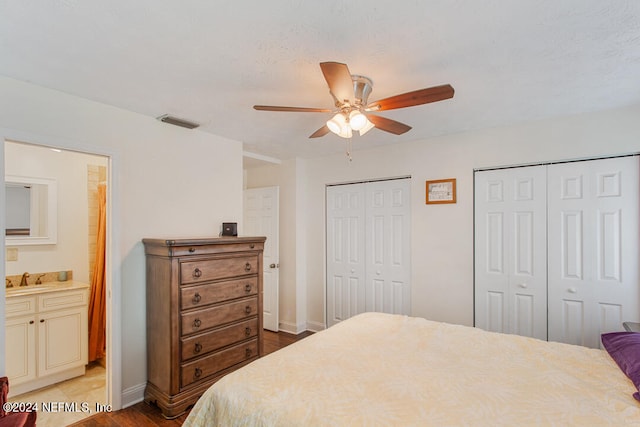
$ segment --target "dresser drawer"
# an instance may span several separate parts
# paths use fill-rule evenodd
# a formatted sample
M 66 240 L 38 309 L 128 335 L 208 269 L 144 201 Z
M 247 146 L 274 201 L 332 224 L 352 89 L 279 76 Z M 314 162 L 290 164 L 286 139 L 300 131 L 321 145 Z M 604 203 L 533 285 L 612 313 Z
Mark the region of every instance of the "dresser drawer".
M 239 323 L 188 338 L 181 339 L 181 360 L 186 361 L 219 349 L 240 341 L 256 336 L 258 332 L 258 321 L 256 317 Z
M 223 370 L 231 367 L 237 364 L 251 359 L 257 357 L 258 353 L 258 349 L 257 338 L 212 354 L 182 365 L 181 370 L 181 378 L 180 382 L 182 388 L 211 376 Z
M 254 255 L 247 255 L 243 256 L 222 258 L 205 258 L 201 260 L 185 261 L 180 264 L 180 284 L 186 284 L 195 283 L 258 273 L 258 256 Z
M 181 330 L 183 336 L 188 335 L 209 329 L 219 325 L 233 322 L 258 315 L 258 302 L 257 297 L 253 297 L 209 308 L 187 313 L 181 313 Z
M 247 296 L 256 295 L 258 288 L 258 280 L 256 276 L 243 279 L 220 282 L 191 287 L 181 288 L 180 293 L 180 305 L 182 310 L 195 308 L 215 303 Z

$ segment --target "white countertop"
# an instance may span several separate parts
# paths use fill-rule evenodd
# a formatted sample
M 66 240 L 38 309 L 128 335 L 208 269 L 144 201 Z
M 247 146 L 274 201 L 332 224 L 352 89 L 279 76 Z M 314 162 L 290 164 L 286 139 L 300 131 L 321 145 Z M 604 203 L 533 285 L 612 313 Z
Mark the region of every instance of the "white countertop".
M 46 282 L 42 284 L 36 285 L 35 284 L 26 286 L 14 286 L 6 289 L 6 296 L 7 298 L 19 296 L 26 296 L 37 295 L 45 293 L 81 289 L 87 289 L 90 287 L 87 283 L 70 280 L 62 282 L 58 281 L 52 282 Z

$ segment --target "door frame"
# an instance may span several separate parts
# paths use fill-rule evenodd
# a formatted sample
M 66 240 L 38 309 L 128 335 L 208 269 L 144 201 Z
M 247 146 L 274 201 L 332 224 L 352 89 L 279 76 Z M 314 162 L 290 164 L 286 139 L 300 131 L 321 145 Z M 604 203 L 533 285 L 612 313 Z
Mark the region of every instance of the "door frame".
M 117 410 L 122 408 L 122 343 L 121 320 L 121 281 L 119 264 L 113 261 L 120 259 L 119 249 L 121 238 L 118 230 L 121 230 L 119 216 L 120 195 L 117 190 L 120 162 L 118 153 L 101 147 L 99 149 L 83 142 L 75 142 L 68 139 L 36 134 L 4 128 L 0 128 L 0 141 L 2 145 L 0 152 L 0 199 L 4 200 L 5 194 L 5 173 L 4 144 L 6 140 L 19 141 L 28 144 L 45 148 L 59 149 L 106 157 L 107 161 L 107 231 L 105 257 L 106 289 L 106 345 L 107 349 L 106 362 L 106 398 L 112 409 Z M 5 309 L 6 293 L 4 287 L 0 291 L 0 342 L 5 342 Z M 3 237 L 0 244 L 0 275 L 4 276 L 6 272 L 6 243 Z M 3 210 L 0 214 L 0 229 L 4 229 L 6 220 L 6 214 Z M 0 372 L 5 373 L 5 356 L 3 352 L 0 356 Z

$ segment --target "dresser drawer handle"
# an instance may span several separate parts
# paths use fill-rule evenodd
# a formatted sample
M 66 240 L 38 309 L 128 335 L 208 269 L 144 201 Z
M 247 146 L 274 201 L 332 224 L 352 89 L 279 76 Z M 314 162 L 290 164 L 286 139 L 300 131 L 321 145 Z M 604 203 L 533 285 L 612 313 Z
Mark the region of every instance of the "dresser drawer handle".
M 251 243 L 253 244 L 250 244 L 250 248 L 252 249 L 255 248 L 255 244 Z
M 252 310 L 251 307 L 252 306 L 246 306 L 245 308 L 245 312 L 246 314 L 250 314 Z
M 251 357 L 252 353 L 252 350 L 250 348 L 246 348 L 245 350 L 245 354 L 246 358 L 247 358 Z
M 195 248 L 192 247 L 187 250 L 191 253 L 194 253 L 195 252 Z
M 248 261 L 245 265 L 245 271 L 247 271 L 247 272 L 251 270 L 252 267 L 250 263 Z
M 199 268 L 195 268 L 193 272 L 193 277 L 196 278 L 200 278 L 202 276 L 202 272 Z
M 192 300 L 194 304 L 196 304 L 200 302 L 202 298 L 201 298 L 200 294 L 196 292 L 194 295 Z
M 250 284 L 246 284 L 245 287 L 245 291 L 246 293 L 250 293 L 252 289 L 252 285 Z
M 198 318 L 196 318 L 193 322 L 193 327 L 195 328 L 199 328 L 201 325 L 201 320 Z
M 245 336 L 247 336 L 247 337 L 251 335 L 251 329 L 250 327 L 246 327 L 245 330 Z
M 196 379 L 200 378 L 202 374 L 202 370 L 200 368 L 196 367 L 194 373 L 194 379 Z
M 194 353 L 199 353 L 202 349 L 202 345 L 199 343 L 195 343 Z

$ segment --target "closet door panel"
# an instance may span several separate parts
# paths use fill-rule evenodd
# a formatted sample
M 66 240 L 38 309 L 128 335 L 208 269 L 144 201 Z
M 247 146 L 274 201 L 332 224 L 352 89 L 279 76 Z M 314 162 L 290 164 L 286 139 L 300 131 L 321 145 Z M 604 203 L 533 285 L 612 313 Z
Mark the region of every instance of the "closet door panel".
M 398 314 L 410 314 L 410 208 L 410 180 L 406 179 L 365 183 L 367 249 L 366 278 L 367 310 Z
M 410 314 L 410 208 L 410 179 L 393 180 L 331 186 L 327 190 L 327 327 L 363 312 L 373 311 L 402 314 Z
M 354 315 L 365 311 L 365 205 L 363 183 L 346 186 L 327 187 L 327 322 L 329 326 Z
M 549 221 L 549 340 L 599 347 L 601 333 L 622 330 L 622 321 L 637 321 L 639 316 L 640 288 L 638 277 L 638 157 L 617 158 L 551 165 L 548 168 L 549 190 L 548 201 Z
M 547 335 L 546 314 L 546 179 L 544 166 L 476 172 L 475 179 L 475 325 L 491 331 L 511 333 L 545 339 Z

